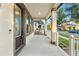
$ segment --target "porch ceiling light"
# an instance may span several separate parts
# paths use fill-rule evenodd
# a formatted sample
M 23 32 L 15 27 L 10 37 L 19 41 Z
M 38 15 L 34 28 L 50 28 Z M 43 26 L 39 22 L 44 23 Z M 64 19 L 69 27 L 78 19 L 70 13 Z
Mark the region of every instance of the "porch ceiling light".
M 40 11 L 39 13 L 38 11 L 38 15 L 41 15 Z

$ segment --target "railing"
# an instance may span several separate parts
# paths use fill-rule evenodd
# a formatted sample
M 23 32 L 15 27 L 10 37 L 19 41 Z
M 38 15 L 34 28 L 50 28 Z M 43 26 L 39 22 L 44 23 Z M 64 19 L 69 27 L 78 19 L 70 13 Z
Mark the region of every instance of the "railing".
M 72 35 L 71 35 L 67 38 L 59 36 L 61 35 L 59 33 L 58 37 L 59 35 L 58 44 L 59 42 L 59 47 L 60 47 L 67 53 L 71 56 L 79 56 L 79 37 L 75 35 L 76 36 Z
M 71 35 L 70 40 L 70 50 L 71 56 L 79 56 L 79 37 L 77 36 Z
M 67 53 L 71 56 L 79 56 L 79 37 L 75 35 L 71 34 L 73 35 L 68 34 L 70 35 L 66 34 L 61 34 L 57 32 L 56 35 L 56 45 L 60 47 Z M 51 38 L 51 31 L 49 32 L 48 33 L 49 37 Z M 54 40 L 55 35 L 56 34 L 52 34 L 54 36 L 53 38 Z
M 58 46 L 63 49 L 66 53 L 70 55 L 69 48 L 70 50 L 69 46 L 70 44 L 69 43 L 69 39 L 71 38 L 68 37 L 69 35 L 59 33 L 58 36 L 58 44 L 59 42 Z

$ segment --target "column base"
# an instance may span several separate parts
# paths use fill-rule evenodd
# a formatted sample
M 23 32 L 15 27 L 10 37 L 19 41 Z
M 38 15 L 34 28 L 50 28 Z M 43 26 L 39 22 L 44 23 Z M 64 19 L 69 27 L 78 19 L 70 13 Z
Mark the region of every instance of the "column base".
M 43 34 L 46 36 L 47 36 L 47 34 Z
M 50 43 L 56 45 L 56 43 L 51 41 Z

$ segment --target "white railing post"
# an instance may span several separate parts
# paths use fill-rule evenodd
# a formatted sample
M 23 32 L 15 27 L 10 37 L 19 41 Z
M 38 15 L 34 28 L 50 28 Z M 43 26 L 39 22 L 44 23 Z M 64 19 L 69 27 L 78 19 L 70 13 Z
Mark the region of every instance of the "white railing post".
M 70 55 L 73 56 L 74 56 L 74 36 L 72 35 L 71 34 L 70 39 L 69 43 L 70 41 L 69 46 L 70 44 L 69 48 L 70 46 Z
M 75 39 L 76 43 L 76 47 L 75 52 L 77 53 L 75 53 L 77 57 L 78 55 L 78 39 L 77 38 Z
M 77 38 L 77 56 L 79 56 L 79 48 L 78 50 L 79 46 L 78 45 L 79 41 Z

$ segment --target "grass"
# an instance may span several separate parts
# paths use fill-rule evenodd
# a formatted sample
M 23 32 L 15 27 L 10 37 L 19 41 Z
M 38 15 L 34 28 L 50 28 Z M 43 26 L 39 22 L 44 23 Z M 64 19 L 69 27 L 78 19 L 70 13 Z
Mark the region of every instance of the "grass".
M 69 38 L 69 35 L 64 33 L 59 33 L 59 35 Z
M 59 37 L 59 46 L 62 48 L 64 48 L 68 47 L 69 43 L 69 40 L 64 39 L 66 38 Z
M 69 46 L 69 40 L 65 39 L 66 38 L 59 37 L 59 45 L 61 48 L 65 48 Z M 78 44 L 75 44 L 75 50 L 77 48 L 76 45 Z M 79 43 L 78 45 L 78 50 L 79 48 Z
M 75 44 L 75 49 L 77 49 L 77 45 L 76 47 L 77 44 Z M 79 43 L 78 45 L 78 50 L 79 48 Z
M 59 45 L 61 48 L 65 48 L 69 46 L 69 40 L 66 39 L 59 36 Z M 63 33 L 59 33 L 59 35 L 69 38 L 70 35 Z M 76 40 L 79 40 L 79 37 L 76 37 Z M 77 49 L 76 45 L 77 45 L 75 42 L 75 49 Z M 79 48 L 79 43 L 78 45 L 78 50 Z

